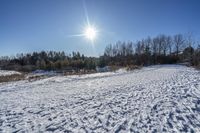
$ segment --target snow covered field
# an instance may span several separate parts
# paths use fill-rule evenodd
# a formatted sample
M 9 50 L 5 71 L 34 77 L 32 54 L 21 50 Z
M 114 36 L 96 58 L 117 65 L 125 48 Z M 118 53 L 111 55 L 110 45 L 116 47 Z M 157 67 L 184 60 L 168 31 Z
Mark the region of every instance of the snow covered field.
M 178 132 L 200 132 L 200 72 L 194 69 L 182 66 L 170 65 L 163 66 L 153 66 L 130 72 L 109 73 L 95 74 L 79 76 L 70 76 L 66 77 L 58 76 L 32 82 L 24 81 L 5 83 L 0 83 L 0 132 L 53 132 L 100 132 L 98 133 L 107 132 L 117 133 L 120 132 Z
M 14 71 L 0 70 L 0 76 L 8 76 L 16 74 L 20 75 L 21 73 Z

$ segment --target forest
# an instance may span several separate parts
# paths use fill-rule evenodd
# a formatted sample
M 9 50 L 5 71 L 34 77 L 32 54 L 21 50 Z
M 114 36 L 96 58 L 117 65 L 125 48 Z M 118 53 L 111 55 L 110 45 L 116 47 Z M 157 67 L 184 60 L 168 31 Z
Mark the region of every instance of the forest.
M 29 53 L 24 54 L 22 53 L 15 56 L 4 56 L 0 57 L 0 69 L 13 70 L 28 72 L 40 69 L 41 70 L 71 71 L 75 71 L 77 72 L 83 70 L 95 70 L 96 67 L 112 66 L 125 67 L 130 66 L 128 67 L 135 66 L 145 66 L 159 64 L 185 64 L 190 66 L 194 66 L 198 68 L 200 67 L 200 44 L 194 40 L 192 36 L 190 35 L 177 34 L 172 36 L 161 34 L 153 38 L 149 37 L 135 42 L 130 41 L 126 42 L 119 41 L 114 44 L 107 45 L 102 56 L 98 57 L 88 57 L 78 52 L 73 52 L 70 54 L 68 54 L 64 51 L 60 52 L 56 51 L 45 51 Z

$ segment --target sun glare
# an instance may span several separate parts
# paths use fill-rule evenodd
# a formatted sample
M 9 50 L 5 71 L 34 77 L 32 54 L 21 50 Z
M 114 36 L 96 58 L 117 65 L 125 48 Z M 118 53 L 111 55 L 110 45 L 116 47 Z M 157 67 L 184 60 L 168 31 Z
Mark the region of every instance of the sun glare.
M 96 38 L 97 34 L 97 31 L 95 27 L 90 26 L 86 28 L 84 34 L 84 36 L 88 39 L 92 41 Z

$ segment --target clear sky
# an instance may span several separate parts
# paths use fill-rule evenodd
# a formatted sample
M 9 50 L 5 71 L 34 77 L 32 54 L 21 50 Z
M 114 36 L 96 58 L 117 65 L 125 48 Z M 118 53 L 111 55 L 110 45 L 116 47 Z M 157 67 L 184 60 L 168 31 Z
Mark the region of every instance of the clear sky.
M 97 56 L 103 53 L 105 46 L 110 43 L 113 43 L 119 40 L 124 41 L 134 41 L 139 40 L 148 36 L 155 36 L 162 33 L 172 35 L 179 33 L 183 33 L 192 32 L 198 40 L 200 37 L 200 0 L 84 0 L 86 1 L 80 0 L 0 0 L 0 55 L 14 55 L 23 52 L 23 53 L 35 51 L 48 50 L 64 51 L 70 53 L 73 51 L 79 51 L 84 54 L 88 55 Z M 84 4 L 87 9 L 90 23 L 96 26 L 99 32 L 93 46 L 85 37 L 72 37 L 71 35 L 83 33 L 82 32 L 87 23 L 86 18 L 86 14 L 84 8 Z

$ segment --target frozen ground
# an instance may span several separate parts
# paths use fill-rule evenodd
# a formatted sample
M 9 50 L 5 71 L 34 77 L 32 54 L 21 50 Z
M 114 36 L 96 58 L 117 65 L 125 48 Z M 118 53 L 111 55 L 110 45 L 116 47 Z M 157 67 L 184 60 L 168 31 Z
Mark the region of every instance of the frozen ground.
M 32 82 L 24 81 L 0 84 L 0 132 L 72 132 L 100 132 L 98 133 L 107 132 L 123 133 L 130 132 L 200 132 L 200 72 L 194 69 L 181 66 L 168 66 L 154 66 L 145 68 L 131 72 L 108 73 L 79 76 L 73 76 L 65 77 L 59 76 Z
M 0 70 L 0 76 L 8 76 L 16 74 L 20 75 L 21 73 L 14 71 Z

